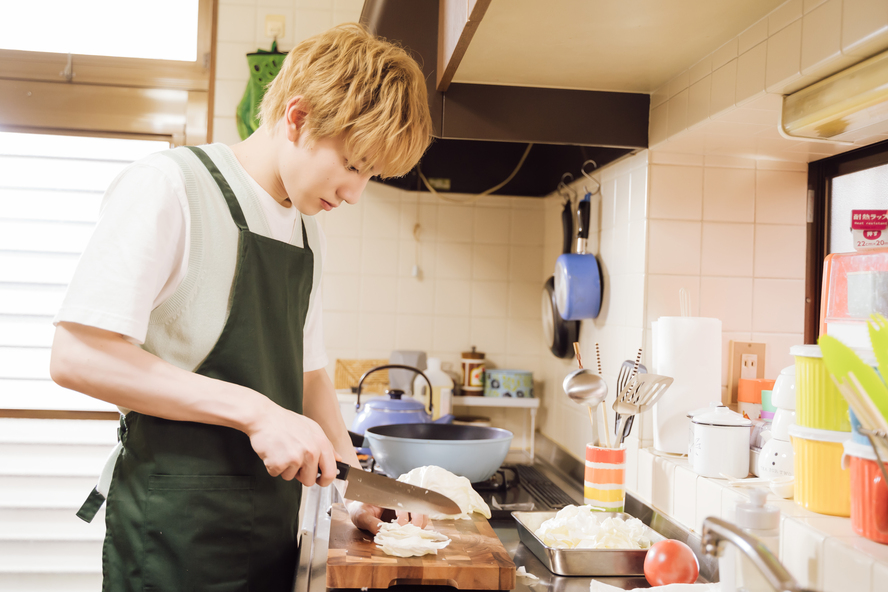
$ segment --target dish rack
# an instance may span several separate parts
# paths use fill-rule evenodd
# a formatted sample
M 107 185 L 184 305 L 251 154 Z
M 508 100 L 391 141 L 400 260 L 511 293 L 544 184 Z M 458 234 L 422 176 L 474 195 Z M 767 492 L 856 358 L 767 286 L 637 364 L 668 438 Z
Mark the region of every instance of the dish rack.
M 880 443 L 888 450 L 888 432 L 881 430 L 872 430 L 861 427 L 859 428 L 859 432 L 868 438 L 875 454 L 885 483 L 888 484 L 888 470 L 886 470 L 885 463 L 879 451 L 879 446 L 877 446 L 877 441 Z

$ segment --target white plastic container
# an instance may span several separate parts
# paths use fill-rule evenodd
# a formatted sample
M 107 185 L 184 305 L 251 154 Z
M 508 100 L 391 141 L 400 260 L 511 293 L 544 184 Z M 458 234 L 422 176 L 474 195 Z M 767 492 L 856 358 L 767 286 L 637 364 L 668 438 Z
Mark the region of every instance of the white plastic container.
M 443 415 L 452 413 L 452 395 L 454 384 L 450 376 L 442 370 L 442 364 L 440 358 L 427 358 L 428 368 L 424 371 L 432 386 L 432 403 L 433 407 L 432 420 L 438 419 Z M 416 375 L 413 386 L 414 397 L 422 401 L 427 410 L 428 407 L 428 385 L 421 375 Z
M 746 503 L 738 503 L 736 507 L 735 524 L 749 534 L 754 536 L 763 543 L 774 556 L 779 557 L 780 511 L 777 507 L 766 505 L 767 490 L 757 488 L 750 491 L 750 501 Z M 734 592 L 738 590 L 767 590 L 772 589 L 758 569 L 734 545 L 727 545 L 726 550 L 719 559 L 719 577 L 721 584 L 721 592 Z

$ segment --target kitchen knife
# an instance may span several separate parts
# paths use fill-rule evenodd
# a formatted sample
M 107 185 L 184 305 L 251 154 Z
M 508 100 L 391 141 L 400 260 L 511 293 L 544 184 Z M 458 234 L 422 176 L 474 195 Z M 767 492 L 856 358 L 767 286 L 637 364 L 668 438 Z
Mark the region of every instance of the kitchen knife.
M 400 510 L 426 514 L 444 514 L 453 515 L 462 513 L 460 507 L 449 498 L 435 491 L 398 481 L 384 476 L 354 468 L 347 464 L 337 461 L 337 479 L 346 481 L 347 487 L 344 496 L 349 499 L 393 510 Z

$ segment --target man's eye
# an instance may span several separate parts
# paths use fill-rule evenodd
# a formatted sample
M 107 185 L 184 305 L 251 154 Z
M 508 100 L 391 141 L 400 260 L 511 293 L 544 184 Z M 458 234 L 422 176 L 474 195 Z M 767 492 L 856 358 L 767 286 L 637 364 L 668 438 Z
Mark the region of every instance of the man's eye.
M 352 172 L 359 173 L 359 169 L 355 168 L 357 167 L 351 166 L 346 160 L 345 165 L 346 169 L 350 172 Z

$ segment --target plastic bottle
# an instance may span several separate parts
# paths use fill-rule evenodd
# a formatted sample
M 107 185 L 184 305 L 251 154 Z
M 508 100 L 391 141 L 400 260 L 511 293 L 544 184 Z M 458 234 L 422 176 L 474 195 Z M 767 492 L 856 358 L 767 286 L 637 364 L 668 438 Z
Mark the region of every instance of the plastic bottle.
M 425 373 L 432 385 L 432 396 L 433 412 L 432 419 L 437 419 L 443 415 L 451 413 L 452 407 L 452 395 L 454 383 L 451 377 L 442 370 L 440 358 L 428 358 Z M 422 401 L 428 409 L 428 385 L 421 375 L 417 375 L 414 381 L 413 390 L 414 396 Z
M 777 558 L 779 554 L 780 512 L 777 507 L 766 505 L 767 493 L 765 489 L 757 488 L 750 491 L 750 501 L 746 503 L 738 503 L 736 507 L 735 522 L 742 530 L 758 539 Z M 758 569 L 741 551 L 729 543 L 719 562 L 721 592 L 731 592 L 743 590 L 770 590 L 770 586 Z

